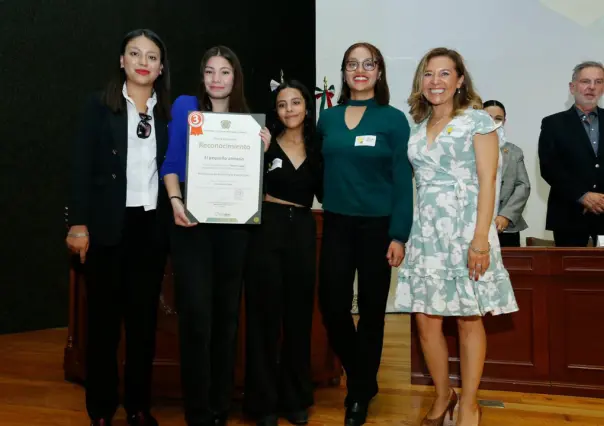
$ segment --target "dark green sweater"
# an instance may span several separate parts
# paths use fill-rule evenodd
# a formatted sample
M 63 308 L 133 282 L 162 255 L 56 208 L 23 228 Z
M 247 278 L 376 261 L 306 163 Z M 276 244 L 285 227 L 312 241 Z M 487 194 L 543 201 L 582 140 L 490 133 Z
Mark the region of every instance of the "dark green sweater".
M 322 140 L 322 151 L 324 159 L 324 197 L 322 205 L 325 211 L 347 215 L 375 217 L 391 216 L 390 237 L 402 243 L 407 241 L 411 228 L 413 212 L 413 198 L 412 169 L 407 156 L 407 149 L 410 130 L 408 121 L 403 112 L 389 105 L 385 106 L 378 105 L 374 99 L 360 101 L 351 100 L 344 104 L 322 111 L 317 127 L 319 135 Z M 368 106 L 360 122 L 352 131 L 345 124 L 345 111 L 347 106 Z

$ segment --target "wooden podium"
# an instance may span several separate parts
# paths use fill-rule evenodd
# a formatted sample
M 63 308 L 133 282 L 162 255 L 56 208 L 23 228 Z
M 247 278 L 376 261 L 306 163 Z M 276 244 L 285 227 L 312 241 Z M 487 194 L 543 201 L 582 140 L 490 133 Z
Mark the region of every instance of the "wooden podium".
M 177 316 L 173 308 L 174 302 L 172 272 L 168 261 L 160 298 L 157 333 L 156 356 L 154 362 L 154 378 L 153 391 L 154 397 L 165 398 L 181 398 Z M 73 260 L 70 270 L 70 295 L 68 337 L 64 355 L 64 364 L 65 380 L 82 383 L 86 375 L 85 354 L 86 330 L 85 326 L 86 304 L 86 293 L 78 259 Z M 313 317 L 311 352 L 312 380 L 319 386 L 339 386 L 342 368 L 329 346 L 318 305 L 317 296 L 315 299 L 315 305 Z M 245 321 L 244 304 L 242 302 L 239 332 L 239 340 L 235 378 L 238 395 L 242 391 L 245 373 Z M 317 224 L 317 260 L 319 255 L 322 232 L 322 211 L 313 211 Z M 122 339 L 119 351 L 120 360 L 124 360 L 124 339 Z M 120 380 L 123 376 L 123 371 L 120 371 Z
M 486 316 L 484 322 L 487 335 L 487 354 L 481 388 L 486 389 L 595 397 L 604 398 L 604 249 L 531 247 L 502 249 L 503 262 L 510 274 L 515 294 L 520 310 L 510 315 Z M 411 358 L 412 384 L 432 384 L 421 350 L 416 323 L 412 320 Z M 457 387 L 460 383 L 459 344 L 455 320 L 447 317 L 443 324 L 450 355 L 449 362 L 451 380 Z

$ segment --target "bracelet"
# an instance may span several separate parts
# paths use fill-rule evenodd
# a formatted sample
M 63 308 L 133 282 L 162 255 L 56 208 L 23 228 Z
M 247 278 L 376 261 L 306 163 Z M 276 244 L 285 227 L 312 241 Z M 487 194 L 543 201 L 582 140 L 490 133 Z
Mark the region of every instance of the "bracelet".
M 73 237 L 77 238 L 82 237 L 88 237 L 89 235 L 89 233 L 87 232 L 82 232 L 80 233 L 70 233 L 66 234 L 70 237 Z
M 489 241 L 488 245 L 488 249 L 483 250 L 477 249 L 473 247 L 470 244 L 470 249 L 474 252 L 478 254 L 486 254 L 490 252 L 491 247 Z
M 172 196 L 171 195 L 170 200 L 175 198 L 178 199 L 182 202 L 184 202 L 183 198 L 180 196 Z

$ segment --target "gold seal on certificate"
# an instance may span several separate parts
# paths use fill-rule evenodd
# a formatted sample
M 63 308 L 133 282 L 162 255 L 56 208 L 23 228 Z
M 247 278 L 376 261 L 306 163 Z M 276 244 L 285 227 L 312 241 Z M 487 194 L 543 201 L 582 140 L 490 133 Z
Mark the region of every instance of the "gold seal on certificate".
M 194 111 L 189 113 L 188 122 L 187 157 L 185 190 L 186 188 L 186 210 L 191 221 L 201 223 L 244 224 L 260 224 L 261 218 L 263 165 L 264 153 L 263 145 L 259 133 L 265 122 L 265 115 L 259 114 L 219 113 Z

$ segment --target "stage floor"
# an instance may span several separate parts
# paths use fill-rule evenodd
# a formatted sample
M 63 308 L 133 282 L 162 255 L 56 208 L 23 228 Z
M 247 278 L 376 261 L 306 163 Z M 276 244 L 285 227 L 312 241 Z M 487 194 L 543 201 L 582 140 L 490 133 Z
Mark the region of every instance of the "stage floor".
M 0 426 L 83 426 L 87 424 L 82 386 L 64 382 L 62 364 L 66 333 L 65 328 L 0 336 Z M 432 391 L 429 387 L 410 386 L 409 318 L 405 315 L 389 314 L 387 318 L 384 349 L 379 381 L 381 392 L 371 405 L 367 425 L 417 425 L 431 403 Z M 482 391 L 479 398 L 488 402 L 503 402 L 504 408 L 484 407 L 483 412 L 483 426 L 519 426 L 604 425 L 604 400 L 502 392 Z M 343 400 L 345 393 L 344 380 L 339 388 L 321 389 L 316 392 L 316 404 L 312 412 L 310 426 L 329 425 L 341 426 L 343 422 Z M 154 413 L 162 426 L 185 426 L 179 401 L 158 401 Z M 247 424 L 236 411 L 229 423 L 235 425 Z M 114 426 L 125 426 L 124 413 L 119 410 Z M 289 424 L 282 419 L 281 424 Z

